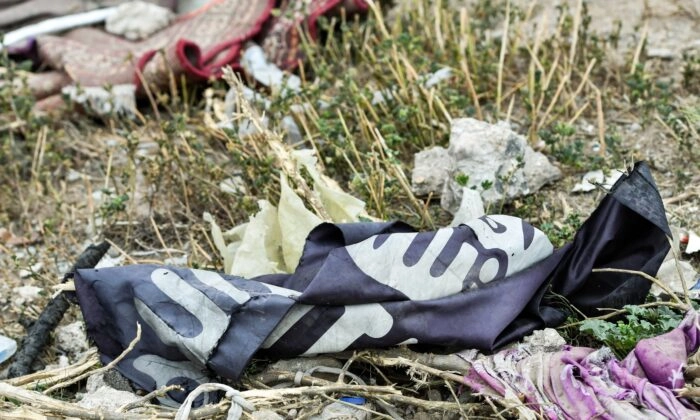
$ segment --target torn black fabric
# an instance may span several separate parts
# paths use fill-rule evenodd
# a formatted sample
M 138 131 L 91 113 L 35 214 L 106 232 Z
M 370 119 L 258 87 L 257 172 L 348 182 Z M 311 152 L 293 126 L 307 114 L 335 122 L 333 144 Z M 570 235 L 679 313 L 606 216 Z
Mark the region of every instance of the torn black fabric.
M 663 205 L 646 164 L 640 163 L 617 183 L 577 233 L 573 242 L 555 252 L 544 234 L 519 218 L 501 215 L 485 216 L 458 227 L 418 233 L 403 223 L 324 224 L 310 232 L 299 266 L 293 274 L 262 276 L 250 280 L 203 270 L 143 265 L 94 270 L 77 270 L 75 283 L 89 335 L 94 339 L 106 364 L 122 352 L 134 337 L 137 321 L 144 327 L 141 341 L 118 366 L 120 372 L 146 390 L 176 383 L 190 389 L 214 375 L 237 380 L 254 354 L 284 357 L 411 343 L 492 350 L 544 326 L 556 326 L 564 320 L 564 312 L 543 297 L 548 290 L 561 295 L 588 314 L 600 307 L 619 307 L 642 302 L 651 286 L 640 276 L 590 272 L 593 268 L 610 267 L 642 271 L 654 275 L 669 249 L 668 230 Z M 180 401 L 183 395 L 170 395 Z

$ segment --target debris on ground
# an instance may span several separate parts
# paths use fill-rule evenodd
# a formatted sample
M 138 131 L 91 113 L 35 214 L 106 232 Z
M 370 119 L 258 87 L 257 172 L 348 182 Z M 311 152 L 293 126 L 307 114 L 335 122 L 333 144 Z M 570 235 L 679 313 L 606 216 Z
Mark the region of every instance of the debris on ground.
M 512 131 L 507 123 L 491 124 L 471 118 L 453 119 L 450 137 L 450 144 L 446 151 L 437 147 L 416 155 L 413 184 L 414 192 L 441 196 L 441 207 L 454 214 L 460 207 L 463 187 L 478 190 L 486 206 L 497 205 L 536 192 L 545 185 L 561 178 L 561 172 L 557 167 L 551 164 L 546 156 L 532 149 L 525 138 Z
M 603 170 L 597 170 L 591 171 L 583 175 L 581 182 L 574 185 L 572 192 L 590 192 L 599 187 L 609 190 L 622 175 L 623 171 L 619 170 L 615 170 L 611 171 L 606 175 Z
M 129 1 L 118 6 L 113 14 L 107 17 L 105 24 L 105 28 L 108 33 L 121 36 L 132 41 L 144 39 L 169 25 L 176 16 L 170 9 L 155 4 L 142 1 Z

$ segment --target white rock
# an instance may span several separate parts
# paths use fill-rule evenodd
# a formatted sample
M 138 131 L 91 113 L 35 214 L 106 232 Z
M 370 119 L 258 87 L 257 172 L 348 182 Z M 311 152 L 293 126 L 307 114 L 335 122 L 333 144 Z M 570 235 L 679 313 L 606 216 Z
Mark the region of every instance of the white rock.
M 478 191 L 468 188 L 463 188 L 462 198 L 460 206 L 455 214 L 450 226 L 458 226 L 478 218 L 485 214 L 484 204 Z
M 94 268 L 107 268 L 121 266 L 124 261 L 124 256 L 120 255 L 116 257 L 112 257 L 108 254 L 105 254 L 100 260 Z
M 255 420 L 283 420 L 283 417 L 273 411 L 269 410 L 258 410 L 251 413 L 251 417 Z
M 221 191 L 232 195 L 241 194 L 243 195 L 248 194 L 247 184 L 241 175 L 235 175 L 220 182 L 219 187 Z
M 606 189 L 610 189 L 622 175 L 624 171 L 618 170 L 613 170 L 606 176 L 602 170 L 594 170 L 596 171 L 591 171 L 584 174 L 580 183 L 575 184 L 571 192 L 589 192 L 594 190 L 598 187 L 595 185 L 599 184 Z
M 429 89 L 452 77 L 452 69 L 448 67 L 444 67 L 429 75 L 427 79 L 424 84 L 425 87 Z
M 14 355 L 17 349 L 17 345 L 16 341 L 10 338 L 0 334 L 0 364 L 4 362 Z
M 445 148 L 437 146 L 416 153 L 414 157 L 414 167 L 412 173 L 412 189 L 415 195 L 425 196 L 431 193 L 438 196 L 442 192 L 444 185 L 453 169 L 455 163 Z
M 81 407 L 92 409 L 101 409 L 105 411 L 115 412 L 120 407 L 126 404 L 138 401 L 140 397 L 132 393 L 124 391 L 117 390 L 107 386 L 103 386 L 91 392 L 86 393 L 78 404 Z
M 269 119 L 267 116 L 263 116 L 259 122 L 260 128 L 257 123 L 250 119 L 243 119 L 238 127 L 238 134 L 239 138 L 244 138 L 248 136 L 255 135 L 261 133 L 261 128 L 266 130 L 269 126 Z
M 534 331 L 528 336 L 524 338 L 524 342 L 530 346 L 531 353 L 544 352 L 553 352 L 560 351 L 565 344 L 566 346 L 566 340 L 559 334 L 557 330 L 550 328 L 546 328 L 543 330 L 538 330 Z
M 685 251 L 686 254 L 692 254 L 697 252 L 700 251 L 700 236 L 697 235 L 694 231 L 690 230 L 689 232 L 688 230 L 688 242 Z
M 136 97 L 135 95 L 136 87 L 132 84 L 113 85 L 109 90 L 103 87 L 87 87 L 67 86 L 62 89 L 62 93 L 67 96 L 69 100 L 83 107 L 86 111 L 99 116 L 108 116 L 117 115 L 132 118 L 136 115 Z
M 561 175 L 559 169 L 552 165 L 545 155 L 534 151 L 528 144 L 525 138 L 512 131 L 506 122 L 491 124 L 471 118 L 453 119 L 448 152 L 456 162 L 453 174 L 461 172 L 469 177 L 466 187 L 476 187 L 486 205 L 495 204 L 533 193 L 545 185 L 559 179 Z M 458 209 L 461 202 L 462 189 L 458 187 L 454 177 L 450 176 L 449 183 L 453 196 L 440 201 L 444 208 L 453 213 Z M 488 183 L 491 187 L 485 188 Z
M 282 118 L 281 124 L 282 128 L 286 133 L 285 139 L 288 144 L 295 144 L 299 143 L 303 141 L 303 137 L 301 131 L 299 127 L 292 116 L 286 116 Z
M 154 4 L 141 1 L 134 1 L 123 3 L 117 7 L 116 11 L 106 19 L 106 31 L 113 34 L 122 36 L 130 40 L 138 40 L 146 38 L 152 34 L 166 27 L 171 23 L 175 16 L 171 10 Z
M 164 264 L 172 266 L 180 266 L 184 267 L 187 266 L 188 262 L 188 255 L 186 254 L 181 254 L 183 255 L 170 257 L 164 260 Z
M 67 325 L 57 327 L 55 336 L 56 340 L 56 344 L 58 348 L 68 354 L 71 358 L 75 358 L 80 354 L 86 351 L 89 347 L 85 330 L 83 323 L 80 320 Z
M 251 44 L 244 51 L 241 59 L 241 63 L 246 72 L 252 76 L 256 81 L 263 85 L 279 91 L 298 92 L 301 87 L 301 79 L 297 76 L 283 71 L 274 64 L 268 62 L 263 49 L 259 46 L 255 44 Z
M 19 306 L 27 304 L 32 302 L 38 298 L 43 290 L 42 288 L 34 286 L 28 286 L 24 286 L 16 287 L 12 289 L 15 296 L 14 300 L 15 305 Z
M 656 276 L 659 280 L 676 293 L 684 293 L 683 285 L 679 276 L 678 269 L 675 259 L 670 259 L 663 262 Z M 682 273 L 687 286 L 689 289 L 694 286 L 698 277 L 698 273 L 688 261 L 679 261 L 678 264 Z M 664 293 L 657 285 L 652 285 L 651 293 L 657 296 Z M 691 294 L 698 294 L 700 291 L 694 291 L 696 292 Z
M 323 410 L 320 416 L 313 416 L 320 420 L 362 420 L 369 419 L 369 414 L 367 411 L 338 402 L 334 402 L 326 406 Z

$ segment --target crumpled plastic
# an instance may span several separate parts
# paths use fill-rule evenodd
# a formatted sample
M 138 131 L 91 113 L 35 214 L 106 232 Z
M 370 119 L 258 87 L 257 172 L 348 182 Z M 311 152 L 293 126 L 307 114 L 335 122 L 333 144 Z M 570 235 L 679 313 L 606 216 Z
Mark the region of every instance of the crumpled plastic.
M 224 261 L 224 273 L 250 278 L 266 274 L 289 273 L 294 271 L 300 260 L 306 238 L 313 229 L 325 221 L 339 223 L 358 222 L 362 217 L 367 218 L 364 202 L 343 191 L 335 181 L 321 173 L 317 166 L 317 160 L 312 149 L 292 151 L 292 157 L 298 171 L 304 169 L 311 179 L 314 192 L 331 220 L 324 220 L 306 207 L 302 199 L 289 184 L 286 175 L 282 174 L 280 181 L 281 189 L 278 207 L 265 200 L 258 201 L 260 211 L 251 217 L 248 222 L 223 232 L 209 212 L 204 214 L 204 220 L 210 223 L 213 241 Z

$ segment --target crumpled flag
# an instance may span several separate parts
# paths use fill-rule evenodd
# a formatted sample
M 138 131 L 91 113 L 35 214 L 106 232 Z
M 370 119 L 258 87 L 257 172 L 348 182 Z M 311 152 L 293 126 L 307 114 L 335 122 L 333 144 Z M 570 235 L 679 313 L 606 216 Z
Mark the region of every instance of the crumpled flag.
M 212 0 L 203 7 L 178 18 L 175 23 L 141 42 L 131 42 L 95 28 L 78 28 L 62 36 L 41 36 L 36 39 L 36 48 L 41 62 L 48 68 L 66 74 L 71 83 L 87 86 L 97 86 L 126 84 L 168 86 L 172 74 L 178 80 L 182 74 L 192 80 L 205 80 L 212 77 L 219 77 L 224 67 L 240 68 L 239 57 L 243 43 L 259 35 L 263 37 L 267 55 L 276 59 L 275 63 L 284 68 L 294 67 L 301 56 L 298 29 L 299 24 L 305 23 L 314 35 L 318 17 L 344 7 L 349 11 L 364 11 L 368 5 L 362 0 L 291 0 L 283 3 L 277 17 L 272 17 L 275 0 L 250 1 L 246 0 Z M 32 80 L 30 86 L 42 86 L 40 94 L 56 93 L 64 86 L 66 79 L 50 73 L 53 85 L 47 89 L 46 81 Z M 36 74 L 32 79 L 42 79 L 41 74 Z
M 546 235 L 519 218 L 500 215 L 479 217 L 465 225 L 418 233 L 404 223 L 371 223 L 321 224 L 310 233 L 297 268 L 292 274 L 264 275 L 249 279 L 202 270 L 146 265 L 78 270 L 75 274 L 76 291 L 89 334 L 98 346 L 104 364 L 120 355 L 135 336 L 137 322 L 144 326 L 140 342 L 117 366 L 121 373 L 146 391 L 166 385 L 180 384 L 186 393 L 170 392 L 169 397 L 181 402 L 187 393 L 214 375 L 232 379 L 239 378 L 254 354 L 283 357 L 412 343 L 494 350 L 537 329 L 559 325 L 567 317 L 557 303 L 543 299 L 547 288 L 559 293 L 586 313 L 595 313 L 597 307 L 616 307 L 643 302 L 650 289 L 650 282 L 633 275 L 618 273 L 590 273 L 593 267 L 607 267 L 638 270 L 654 275 L 669 249 L 669 231 L 661 199 L 646 164 L 638 163 L 630 173 L 623 176 L 580 229 L 572 243 L 554 252 Z
M 683 388 L 685 383 L 683 372 L 687 359 L 700 346 L 700 313 L 690 310 L 680 325 L 672 331 L 657 337 L 641 340 L 623 361 L 617 360 L 609 348 L 597 349 L 565 346 L 562 351 L 549 353 L 541 352 L 531 353 L 527 345 L 505 350 L 494 355 L 475 358 L 463 357 L 471 366 L 463 381 L 475 391 L 485 395 L 510 400 L 505 402 L 518 410 L 522 418 L 538 418 L 537 414 L 552 419 L 566 418 L 571 419 L 677 419 L 700 418 L 700 413 L 685 400 L 677 398 L 673 391 Z

